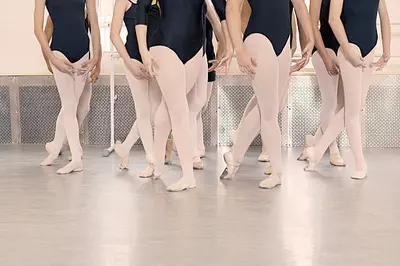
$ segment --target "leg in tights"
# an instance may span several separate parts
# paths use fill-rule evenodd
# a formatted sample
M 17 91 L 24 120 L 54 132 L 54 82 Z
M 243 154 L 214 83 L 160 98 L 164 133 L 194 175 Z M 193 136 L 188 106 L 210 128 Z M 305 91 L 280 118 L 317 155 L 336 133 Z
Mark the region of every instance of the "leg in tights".
M 68 147 L 68 142 L 66 137 L 65 130 L 63 124 L 63 118 L 62 109 L 61 109 L 57 118 L 55 136 L 53 140 L 45 145 L 46 149 L 49 153 L 49 156 L 40 164 L 43 166 L 47 166 L 52 164 L 57 157 L 52 155 L 57 153 L 57 149 L 59 149 L 58 154 L 62 151 L 63 147 Z M 81 127 L 89 111 L 90 106 L 90 102 L 92 91 L 92 87 L 88 79 L 87 79 L 77 107 L 77 116 L 79 127 Z
M 215 83 L 211 82 L 208 82 L 207 85 L 207 99 L 203 107 L 202 111 L 198 116 L 197 120 L 198 130 L 198 138 L 197 136 L 198 142 L 198 148 L 200 155 L 200 157 L 204 157 L 205 155 L 205 149 L 203 131 L 204 131 L 203 124 L 202 113 L 205 112 L 211 97 L 213 85 Z
M 208 72 L 206 57 L 203 57 L 204 59 L 199 73 L 197 77 L 197 80 L 192 90 L 188 94 L 187 96 L 190 114 L 190 120 L 193 138 L 197 141 L 198 137 L 197 133 L 198 129 L 197 121 L 202 109 L 206 103 L 207 99 L 207 70 Z M 200 156 L 200 152 L 197 145 L 192 145 L 194 146 L 194 150 L 193 167 L 196 169 L 203 169 L 203 165 Z
M 321 133 L 315 135 L 312 144 L 318 142 L 323 133 L 329 125 L 330 120 L 334 117 L 337 106 L 337 100 L 339 79 L 339 75 L 334 76 L 330 76 L 327 71 L 324 63 L 319 53 L 315 52 L 312 58 L 312 62 L 315 70 L 318 81 L 319 87 L 321 94 L 322 102 L 320 115 L 320 119 L 321 123 L 319 129 L 316 131 Z M 329 147 L 331 155 L 339 154 L 339 151 L 336 140 L 334 140 Z M 328 53 L 333 59 L 337 61 L 336 53 L 331 49 L 327 49 Z
M 351 177 L 361 179 L 365 177 L 367 171 L 362 149 L 361 128 L 360 118 L 362 109 L 366 98 L 366 93 L 369 87 L 372 71 L 369 66 L 373 59 L 374 51 L 365 57 L 364 61 L 368 68 L 363 71 L 361 68 L 354 68 L 344 57 L 341 51 L 339 51 L 339 62 L 343 83 L 345 107 L 340 110 L 331 121 L 331 122 L 321 139 L 314 147 L 307 149 L 307 152 L 310 157 L 310 166 L 305 169 L 313 171 L 329 145 L 337 136 L 345 126 L 351 147 L 355 158 L 356 171 Z M 353 49 L 357 49 L 360 54 L 359 48 L 353 44 Z
M 281 151 L 280 130 L 278 122 L 278 116 L 280 104 L 280 96 L 283 92 L 279 90 L 287 90 L 287 80 L 289 76 L 290 66 L 290 51 L 288 43 L 281 55 L 277 58 L 269 40 L 260 34 L 253 34 L 246 39 L 245 45 L 251 56 L 256 59 L 257 65 L 256 73 L 253 79 L 253 85 L 261 115 L 261 131 L 265 132 L 267 150 L 270 158 L 273 171 L 272 176 L 259 184 L 264 188 L 272 188 L 280 183 L 282 169 L 281 164 Z M 232 150 L 234 163 L 238 163 L 240 158 L 249 147 L 237 147 L 241 145 L 234 145 Z M 238 132 L 238 140 L 241 136 L 241 132 Z
M 155 177 L 160 176 L 164 160 L 165 152 L 164 148 L 169 134 L 169 129 L 165 130 L 165 128 L 168 124 L 168 114 L 171 123 L 175 138 L 183 173 L 183 177 L 176 183 L 167 188 L 171 191 L 180 191 L 186 189 L 195 187 L 195 183 L 193 171 L 193 141 L 189 117 L 189 107 L 187 101 L 187 88 L 193 87 L 200 71 L 201 65 L 204 61 L 201 50 L 189 61 L 184 65 L 173 51 L 167 47 L 163 46 L 155 46 L 150 49 L 156 60 L 156 78 L 160 87 L 163 97 L 163 101 L 156 113 L 155 118 L 155 139 L 154 148 L 155 146 L 154 158 L 156 169 Z
M 72 76 L 68 74 L 60 72 L 56 67 L 53 67 L 55 79 L 61 100 L 63 121 L 64 128 L 71 152 L 72 156 L 72 161 L 66 166 L 58 170 L 57 173 L 64 174 L 76 171 L 80 171 L 83 169 L 82 158 L 82 148 L 79 139 L 79 127 L 77 117 L 77 109 L 79 101 L 87 79 L 87 75 L 76 75 Z M 76 67 L 80 67 L 83 62 L 88 59 L 88 54 L 74 64 Z M 53 53 L 58 57 L 65 58 L 65 56 L 61 53 L 57 51 Z M 55 148 L 58 154 L 61 148 L 60 146 Z

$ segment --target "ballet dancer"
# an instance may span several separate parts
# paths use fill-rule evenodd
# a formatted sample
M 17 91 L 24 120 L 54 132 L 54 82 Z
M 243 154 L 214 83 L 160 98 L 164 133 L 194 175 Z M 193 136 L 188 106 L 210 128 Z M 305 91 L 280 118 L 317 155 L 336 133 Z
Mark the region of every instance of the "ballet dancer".
M 239 67 L 241 71 L 251 76 L 261 118 L 261 130 L 265 136 L 265 142 L 271 162 L 272 171 L 271 175 L 260 183 L 260 188 L 272 188 L 281 184 L 282 169 L 281 164 L 281 154 L 280 131 L 278 121 L 278 115 L 282 99 L 286 94 L 289 80 L 291 56 L 290 51 L 290 34 L 291 28 L 290 1 L 254 0 L 248 1 L 252 10 L 248 25 L 245 32 L 243 41 L 241 37 L 241 29 L 240 10 L 243 0 L 230 0 L 227 5 L 227 18 L 229 29 L 237 55 Z M 227 174 L 223 174 L 220 178 L 229 179 L 233 177 L 244 155 L 252 140 L 248 136 L 257 132 L 258 125 L 252 122 L 248 127 L 243 125 L 237 133 L 237 142 L 232 148 L 231 152 L 224 154 L 224 159 L 227 164 Z M 304 2 L 300 0 L 292 0 L 294 8 L 307 38 L 308 43 L 303 51 L 303 57 L 293 69 L 293 71 L 308 62 L 314 43 L 308 12 Z
M 137 2 L 129 0 L 117 0 L 115 4 L 113 17 L 111 25 L 111 32 L 110 37 L 113 44 L 120 55 L 124 62 L 126 76 L 131 90 L 135 105 L 135 109 L 137 118 L 132 127 L 126 139 L 122 144 L 116 143 L 115 150 L 120 158 L 120 169 L 128 169 L 129 152 L 140 135 L 145 151 L 148 165 L 145 169 L 138 173 L 138 176 L 142 178 L 150 178 L 153 174 L 154 170 L 152 152 L 153 154 L 153 133 L 152 122 L 155 110 L 161 101 L 161 93 L 155 80 L 151 79 L 146 67 L 142 64 L 142 60 L 139 51 L 135 28 L 136 24 L 136 16 Z M 154 33 L 157 27 L 160 16 L 159 8 L 154 0 L 147 11 L 148 15 L 148 21 L 147 42 L 150 46 L 153 41 Z M 121 40 L 120 33 L 124 22 L 128 32 L 125 45 Z
M 252 133 L 244 136 L 238 140 L 239 145 L 237 146 L 247 148 L 257 135 L 261 133 L 262 139 L 266 139 L 265 135 L 261 128 L 260 112 L 258 106 L 256 96 L 254 95 L 249 102 L 242 117 L 242 119 L 236 130 L 231 131 L 231 138 L 236 145 L 236 132 L 240 132 L 242 126 L 251 128 L 254 130 Z M 291 46 L 291 56 L 293 56 L 296 50 L 297 43 L 296 42 L 296 30 L 297 26 L 294 14 L 294 12 L 291 17 L 292 19 L 292 31 L 290 36 Z M 295 64 L 291 68 L 291 73 L 298 71 L 308 64 L 308 54 L 303 52 L 303 59 L 299 60 L 294 60 Z M 307 46 L 308 42 L 306 36 L 299 23 L 299 34 L 300 45 L 303 51 L 310 51 Z M 290 77 L 286 83 L 287 89 L 283 91 L 283 93 L 279 95 L 280 101 L 279 112 L 281 112 L 285 105 L 290 84 Z M 221 176 L 222 179 L 230 179 L 234 177 L 239 165 L 235 165 L 238 167 L 227 167 L 224 171 Z M 246 27 L 247 23 L 243 23 L 243 20 L 246 21 L 246 14 L 250 12 L 243 11 L 247 6 L 244 4 L 242 12 L 242 26 Z M 262 152 L 258 159 L 260 161 L 269 160 L 266 152 Z M 272 172 L 272 166 L 267 166 L 264 171 L 265 175 L 270 175 Z M 246 150 L 239 150 L 236 152 L 242 155 L 242 160 Z M 293 12 L 293 6 L 290 2 L 290 11 Z M 265 146 L 263 143 L 263 149 L 266 149 Z M 245 145 L 241 143 L 248 143 Z
M 63 119 L 62 112 L 61 109 L 57 118 L 55 136 L 53 141 L 46 143 L 45 147 L 49 154 L 45 160 L 41 162 L 41 166 L 47 166 L 51 165 L 58 156 L 68 149 L 68 144 L 63 125 Z M 78 103 L 77 112 L 77 116 L 79 127 L 81 127 L 89 111 L 90 107 L 90 103 L 92 91 L 92 84 L 97 81 L 100 74 L 101 68 L 101 53 L 100 55 L 100 59 L 90 74 L 90 79 L 87 79 L 81 96 Z M 49 44 L 53 35 L 54 27 L 50 16 L 48 16 L 45 27 L 45 33 Z M 53 71 L 49 60 L 46 56 L 44 52 L 42 52 L 45 61 L 49 72 L 53 74 Z M 85 26 L 88 31 L 90 27 L 88 22 L 86 8 L 85 11 Z M 59 142 L 63 143 L 60 151 L 57 155 L 57 149 L 54 147 L 60 147 Z M 68 156 L 68 160 L 72 160 L 72 156 Z
M 354 179 L 364 179 L 367 175 L 367 167 L 362 148 L 360 115 L 364 112 L 366 98 L 371 82 L 373 68 L 375 67 L 379 70 L 384 69 L 390 58 L 390 21 L 386 5 L 385 0 L 365 0 L 361 1 L 337 0 L 330 3 L 329 23 L 336 38 L 340 45 L 338 53 L 338 63 L 343 83 L 344 97 L 344 107 L 331 119 L 328 127 L 319 141 L 313 146 L 306 149 L 306 155 L 310 164 L 304 169 L 307 171 L 314 171 L 326 150 L 331 143 L 336 138 L 343 128 L 346 128 L 347 134 L 355 160 L 355 171 L 350 177 Z M 378 12 L 380 17 L 383 48 L 383 54 L 377 62 L 373 62 L 375 48 L 378 38 L 376 23 Z
M 146 39 L 148 19 L 147 11 L 151 5 L 151 0 L 137 0 L 137 24 L 136 28 L 140 54 L 145 65 L 151 76 L 155 76 L 164 98 L 155 115 L 155 150 L 154 155 L 155 169 L 154 178 L 160 177 L 165 153 L 164 149 L 169 132 L 168 123 L 169 125 L 168 113 L 175 138 L 183 173 L 183 177 L 176 183 L 168 187 L 168 191 L 180 191 L 196 187 L 193 171 L 193 167 L 194 145 L 191 129 L 190 112 L 186 96 L 188 91 L 195 86 L 196 82 L 200 84 L 205 83 L 197 79 L 207 78 L 206 72 L 201 76 L 202 69 L 207 70 L 207 62 L 203 55 L 204 37 L 204 10 L 205 0 L 159 0 L 161 14 L 160 23 L 156 33 L 156 41 L 149 50 Z M 217 8 L 225 5 L 225 0 L 213 0 L 214 5 L 219 13 L 221 20 L 224 20 L 224 8 Z M 207 16 L 213 25 L 217 19 L 211 4 L 207 4 Z M 220 39 L 225 37 L 221 34 Z
M 292 27 L 290 38 L 291 55 L 292 57 L 297 49 L 297 25 L 295 15 L 293 12 L 293 6 L 290 2 L 291 21 Z M 244 32 L 247 26 L 249 17 L 250 17 L 251 11 L 250 6 L 246 0 L 243 4 L 241 15 L 242 27 L 242 32 Z M 257 100 L 255 95 L 253 95 L 246 107 L 239 124 L 237 128 L 241 126 L 245 117 L 249 114 L 251 110 L 256 107 L 258 108 L 257 104 Z M 266 147 L 263 140 L 262 151 L 257 160 L 260 162 L 269 162 L 269 157 L 267 153 Z M 230 137 L 233 143 L 237 142 L 236 141 L 236 135 L 237 129 L 230 132 Z M 280 112 L 283 109 L 286 98 L 287 92 L 282 99 L 282 103 L 280 107 Z M 304 49 L 304 38 L 301 38 L 305 35 L 300 33 L 300 42 L 303 46 Z M 270 173 L 270 167 L 266 168 L 266 172 Z M 288 81 L 287 86 L 291 85 Z M 306 61 L 303 66 L 307 64 Z M 299 32 L 301 29 L 299 26 Z M 287 93 L 289 89 L 288 86 Z
M 311 0 L 310 5 L 310 13 L 315 39 L 315 48 L 313 52 L 312 61 L 318 82 L 322 100 L 320 116 L 320 125 L 314 136 L 306 135 L 306 146 L 309 147 L 317 143 L 328 126 L 330 121 L 334 116 L 336 112 L 340 110 L 343 106 L 343 90 L 339 84 L 340 74 L 337 55 L 339 48 L 339 44 L 335 37 L 329 24 L 329 18 L 330 0 Z M 330 155 L 330 162 L 333 166 L 344 167 L 345 163 L 340 153 L 337 143 L 335 138 L 329 147 Z M 300 161 L 306 161 L 305 152 L 303 152 L 298 159 Z
M 95 0 L 73 0 L 66 2 L 62 2 L 55 0 L 35 0 L 34 23 L 34 32 L 41 46 L 43 52 L 50 62 L 60 96 L 61 100 L 62 108 L 63 125 L 71 153 L 72 159 L 70 163 L 56 172 L 60 175 L 83 170 L 82 153 L 82 148 L 79 139 L 79 126 L 77 118 L 77 109 L 81 95 L 86 83 L 89 74 L 97 64 L 101 55 L 100 32 L 97 17 Z M 46 7 L 54 25 L 54 30 L 50 47 L 43 28 L 45 6 Z M 87 29 L 85 25 L 85 3 L 87 9 L 93 47 L 93 57 L 89 60 L 89 38 Z M 59 154 L 61 147 L 55 147 L 54 151 L 49 152 L 55 156 Z M 62 146 L 62 140 L 58 145 Z

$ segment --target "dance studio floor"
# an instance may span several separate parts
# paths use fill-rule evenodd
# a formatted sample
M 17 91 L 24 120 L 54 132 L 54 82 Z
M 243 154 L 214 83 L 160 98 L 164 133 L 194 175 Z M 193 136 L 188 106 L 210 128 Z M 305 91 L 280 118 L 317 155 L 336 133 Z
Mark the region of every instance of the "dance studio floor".
M 294 160 L 301 149 L 295 149 L 284 152 L 284 184 L 280 187 L 269 191 L 258 189 L 258 184 L 263 178 L 263 164 L 256 162 L 259 148 L 252 148 L 234 180 L 221 182 L 217 177 L 223 168 L 221 161 L 221 150 L 212 149 L 205 160 L 205 170 L 196 172 L 198 189 L 180 193 L 166 193 L 166 186 L 178 179 L 179 169 L 176 156 L 173 165 L 167 166 L 163 180 L 156 181 L 136 179 L 136 171 L 146 166 L 140 147 L 131 152 L 131 171 L 118 171 L 118 158 L 113 154 L 108 158 L 101 157 L 102 150 L 98 147 L 84 147 L 85 172 L 59 177 L 55 172 L 66 160 L 59 160 L 55 166 L 42 168 L 38 164 L 46 155 L 42 146 L 32 145 L 0 146 L 0 265 L 5 266 L 222 266 L 265 266 L 396 266 L 400 265 L 400 166 L 400 149 L 370 149 L 365 151 L 369 166 L 369 178 L 363 181 L 355 181 L 348 178 L 353 168 L 350 151 L 345 151 L 344 156 L 349 163 L 348 168 L 331 168 L 326 158 L 321 165 L 319 173 L 307 173 L 302 170 L 304 163 Z

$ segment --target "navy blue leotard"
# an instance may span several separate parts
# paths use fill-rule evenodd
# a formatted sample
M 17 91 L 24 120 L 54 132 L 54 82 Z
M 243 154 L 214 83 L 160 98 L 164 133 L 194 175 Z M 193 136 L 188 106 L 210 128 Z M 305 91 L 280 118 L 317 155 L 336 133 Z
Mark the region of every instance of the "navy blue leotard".
M 329 24 L 329 22 L 330 4 L 331 0 L 322 0 L 320 12 L 320 19 L 319 17 L 320 25 L 320 31 L 324 45 L 327 48 L 332 49 L 336 55 L 339 49 L 340 45 L 335 36 Z M 315 46 L 313 52 L 317 51 L 316 47 Z
M 275 52 L 276 56 L 279 56 L 283 50 L 289 38 L 291 30 L 290 15 L 290 0 L 248 0 L 252 11 L 250 17 L 247 27 L 244 34 L 244 39 L 246 39 L 249 35 L 257 33 L 264 35 L 271 43 Z
M 365 57 L 373 50 L 377 43 L 378 38 L 377 29 L 376 23 L 379 5 L 380 0 L 344 0 L 342 12 L 342 16 L 341 16 L 344 26 L 349 42 L 355 44 L 360 48 L 362 56 Z
M 136 14 L 137 4 L 136 4 L 129 0 L 131 4 L 130 8 L 125 12 L 124 18 L 124 22 L 128 32 L 126 40 L 125 46 L 130 57 L 130 58 L 135 59 L 142 62 L 139 50 L 135 27 L 137 23 L 136 22 Z M 160 14 L 159 9 L 157 5 L 151 5 L 147 11 L 148 20 L 147 39 L 147 44 L 150 48 L 154 40 L 154 34 L 157 28 L 159 19 L 160 19 Z
M 83 56 L 89 52 L 89 41 L 88 30 L 85 21 L 85 8 L 86 0 L 46 0 L 46 6 L 54 26 L 51 44 L 50 47 L 52 51 L 58 51 L 65 55 L 70 62 L 74 63 L 80 60 Z
M 154 43 L 150 46 L 157 46 L 159 45 L 168 47 L 175 52 L 183 64 L 184 64 L 194 57 L 199 50 L 204 47 L 205 37 L 205 31 L 204 27 L 205 23 L 205 15 L 204 11 L 205 5 L 205 0 L 159 0 L 161 15 L 160 22 L 155 34 Z M 152 0 L 138 0 L 136 12 L 138 25 L 148 25 L 148 17 L 147 13 L 151 4 Z M 224 6 L 226 5 L 225 0 L 212 0 L 221 20 L 225 20 L 225 11 Z

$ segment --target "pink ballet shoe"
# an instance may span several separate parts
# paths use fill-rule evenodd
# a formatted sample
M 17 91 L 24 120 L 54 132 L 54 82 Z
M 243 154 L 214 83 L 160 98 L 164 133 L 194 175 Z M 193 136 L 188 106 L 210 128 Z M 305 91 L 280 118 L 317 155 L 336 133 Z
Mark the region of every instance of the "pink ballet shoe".
M 266 167 L 264 170 L 264 174 L 267 175 L 271 175 L 272 173 L 272 167 L 270 166 Z
M 151 178 L 153 176 L 154 172 L 154 166 L 151 164 L 149 164 L 146 168 L 138 173 L 138 177 L 141 178 Z
M 125 150 L 120 142 L 116 142 L 114 148 L 114 149 L 116 153 L 120 158 L 120 160 L 119 169 L 124 170 L 128 169 L 129 161 L 129 151 L 127 151 Z
M 334 153 L 330 155 L 330 163 L 332 166 L 339 167 L 345 167 L 346 165 L 343 158 L 342 157 L 339 153 Z
M 76 161 L 78 162 L 71 161 L 71 162 L 62 168 L 58 170 L 57 169 L 57 174 L 68 174 L 70 173 L 83 171 L 83 165 L 82 161 Z
M 261 153 L 258 158 L 258 161 L 261 162 L 268 162 L 270 161 L 269 158 L 268 154 L 264 153 Z
M 306 148 L 311 147 L 312 145 L 312 143 L 314 136 L 310 135 L 306 135 L 305 140 L 306 147 L 297 159 L 299 161 L 307 161 Z
M 281 174 L 277 174 L 276 173 L 272 174 L 268 177 L 262 181 L 260 182 L 259 187 L 263 189 L 271 189 L 277 186 L 281 185 L 282 181 L 281 180 Z
M 172 192 L 179 192 L 191 189 L 193 189 L 196 187 L 196 183 L 194 177 L 190 178 L 188 178 L 182 177 L 181 179 L 174 184 L 168 186 L 167 191 Z
M 193 164 L 193 169 L 196 170 L 203 170 L 204 168 L 203 161 L 202 163 L 201 159 L 198 161 L 194 161 Z
M 233 161 L 233 157 L 231 152 L 228 152 L 223 155 L 224 160 L 226 164 L 226 167 L 221 175 L 220 174 L 220 179 L 227 180 L 229 180 L 233 178 L 239 168 L 239 166 L 235 166 Z
M 310 147 L 305 150 L 306 151 L 306 155 L 308 159 L 309 165 L 304 168 L 304 171 L 311 172 L 317 171 L 316 170 L 318 163 L 319 165 L 319 161 L 316 157 L 315 153 L 315 149 L 314 147 Z

